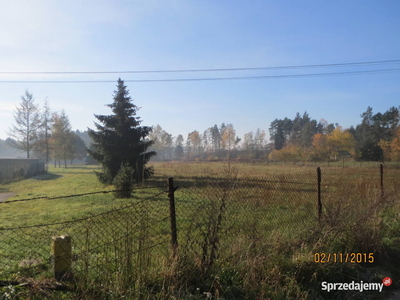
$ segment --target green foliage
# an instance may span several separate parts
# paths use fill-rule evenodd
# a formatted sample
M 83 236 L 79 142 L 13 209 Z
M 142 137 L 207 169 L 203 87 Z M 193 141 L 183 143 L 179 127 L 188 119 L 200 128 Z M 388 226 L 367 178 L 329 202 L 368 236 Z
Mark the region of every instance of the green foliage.
M 177 145 L 176 147 L 175 145 L 174 151 L 174 155 L 177 160 L 180 160 L 184 155 L 184 151 L 182 146 L 181 145 Z
M 120 168 L 118 172 L 113 181 L 113 184 L 118 191 L 114 193 L 115 197 L 118 198 L 130 198 L 131 196 L 133 186 L 134 182 L 134 169 L 127 163 L 122 163 Z
M 99 165 L 99 162 L 92 157 L 91 155 L 87 155 L 85 161 L 87 166 L 88 165 Z M 86 152 L 88 153 L 89 151 L 87 150 L 94 151 L 95 151 L 95 149 L 93 145 L 94 144 L 90 144 L 89 148 L 86 148 Z
M 299 146 L 305 148 L 310 147 L 312 143 L 312 138 L 314 134 L 318 133 L 322 133 L 323 125 L 315 120 L 311 120 L 307 112 L 304 112 L 302 117 L 298 112 L 293 120 L 287 118 L 283 119 L 275 119 L 271 124 L 269 130 L 271 139 L 274 143 L 275 150 L 279 150 L 290 144 L 295 146 Z
M 84 141 L 85 145 L 89 147 L 92 142 L 91 138 L 89 137 L 88 132 L 87 130 L 84 131 L 76 130 L 75 133 L 77 135 Z
M 147 138 L 152 131 L 151 127 L 143 126 L 139 126 L 141 122 L 140 118 L 136 117 L 136 113 L 139 108 L 132 102 L 127 89 L 122 80 L 118 79 L 117 89 L 114 93 L 114 103 L 106 105 L 112 109 L 113 115 L 94 115 L 101 123 L 95 123 L 97 131 L 89 129 L 88 134 L 92 138 L 94 150 L 88 149 L 88 153 L 103 166 L 103 172 L 97 174 L 100 181 L 106 184 L 112 183 L 117 174 L 122 163 L 128 163 L 134 170 L 134 177 L 136 182 L 141 182 L 144 173 L 144 178 L 150 177 L 154 171 L 150 168 L 147 168 L 146 165 L 152 156 L 157 154 L 153 151 L 145 151 L 155 143 Z
M 9 285 L 0 288 L 0 299 L 5 300 L 13 300 L 20 299 L 20 297 L 19 297 L 22 293 L 23 287 L 19 285 L 13 286 L 15 285 Z
M 372 140 L 369 139 L 364 141 L 363 142 L 360 146 L 360 156 L 361 160 L 370 161 L 381 161 L 383 158 L 383 152 L 380 146 L 377 144 Z
M 361 113 L 362 121 L 354 130 L 354 134 L 357 142 L 356 149 L 360 154 L 360 159 L 362 160 L 379 161 L 383 159 L 383 152 L 379 144 L 380 140 L 387 141 L 391 141 L 395 135 L 396 130 L 400 123 L 399 109 L 393 106 L 384 113 L 379 113 L 373 114 L 372 108 L 368 106 L 367 111 L 362 114 Z
M 279 150 L 283 148 L 285 144 L 285 138 L 284 133 L 282 127 L 283 127 L 282 120 L 275 119 L 272 123 L 271 121 L 270 130 L 269 128 L 271 140 L 275 141 L 274 142 L 274 146 L 276 150 Z
M 82 160 L 86 157 L 87 153 L 85 144 L 84 142 L 76 133 L 72 132 L 70 137 L 72 146 L 72 152 L 71 152 L 69 157 L 72 161 L 72 159 L 77 159 Z

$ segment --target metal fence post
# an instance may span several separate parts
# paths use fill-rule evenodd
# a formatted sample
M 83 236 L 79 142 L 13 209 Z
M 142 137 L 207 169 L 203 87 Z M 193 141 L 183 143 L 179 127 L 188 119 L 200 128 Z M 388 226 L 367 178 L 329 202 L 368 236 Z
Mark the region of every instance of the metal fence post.
M 171 244 L 173 257 L 175 257 L 177 253 L 178 244 L 177 235 L 176 216 L 175 203 L 174 194 L 175 190 L 179 187 L 174 188 L 173 183 L 173 179 L 171 176 L 168 180 L 169 192 L 168 197 L 169 195 L 170 210 L 170 214 L 171 234 Z
M 321 192 L 321 170 L 319 166 L 317 169 L 317 186 L 318 204 L 318 218 L 319 222 L 321 220 L 322 212 Z
M 383 165 L 381 162 L 380 167 L 380 183 L 381 193 L 381 197 L 384 197 L 384 189 L 383 174 Z

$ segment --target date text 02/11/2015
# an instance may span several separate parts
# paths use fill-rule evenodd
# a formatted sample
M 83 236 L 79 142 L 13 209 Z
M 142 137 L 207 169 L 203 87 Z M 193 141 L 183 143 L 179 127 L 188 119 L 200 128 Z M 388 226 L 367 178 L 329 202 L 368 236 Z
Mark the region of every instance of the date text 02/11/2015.
M 314 256 L 314 262 L 317 263 L 371 263 L 375 262 L 374 253 L 315 253 Z

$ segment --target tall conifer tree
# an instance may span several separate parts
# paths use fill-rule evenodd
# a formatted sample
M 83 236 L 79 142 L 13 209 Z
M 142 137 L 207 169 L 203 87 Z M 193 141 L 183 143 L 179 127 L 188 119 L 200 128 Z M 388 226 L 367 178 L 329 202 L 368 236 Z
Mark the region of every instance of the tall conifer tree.
M 151 127 L 144 126 L 140 126 L 141 120 L 135 115 L 139 108 L 132 101 L 129 92 L 124 84 L 123 80 L 118 79 L 117 89 L 114 93 L 114 103 L 106 105 L 112 109 L 113 114 L 109 115 L 94 115 L 100 122 L 95 124 L 97 131 L 88 128 L 88 134 L 92 138 L 94 150 L 87 149 L 88 153 L 103 166 L 103 173 L 96 173 L 100 181 L 107 184 L 112 183 L 122 165 L 129 165 L 134 171 L 134 178 L 137 183 L 141 182 L 143 177 L 145 179 L 151 176 L 154 172 L 152 167 L 145 167 L 150 158 L 157 153 L 153 151 L 145 152 L 149 147 L 153 145 L 153 141 L 147 138 L 151 131 Z

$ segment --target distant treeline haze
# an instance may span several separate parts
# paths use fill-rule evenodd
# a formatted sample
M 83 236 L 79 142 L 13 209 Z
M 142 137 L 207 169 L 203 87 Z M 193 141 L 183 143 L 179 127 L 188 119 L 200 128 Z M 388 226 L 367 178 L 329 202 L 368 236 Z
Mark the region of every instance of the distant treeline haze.
M 186 141 L 181 133 L 175 138 L 159 125 L 154 126 L 150 138 L 155 141 L 153 148 L 158 153 L 154 160 L 214 160 L 230 158 L 247 159 L 267 159 L 277 161 L 322 161 L 337 160 L 343 157 L 368 161 L 400 161 L 400 135 L 399 108 L 392 107 L 384 113 L 373 114 L 372 108 L 368 107 L 366 111 L 361 114 L 361 123 L 344 130 L 339 124 L 328 123 L 324 118 L 319 121 L 312 119 L 306 111 L 302 116 L 299 112 L 293 119 L 285 118 L 272 121 L 269 128 L 270 141 L 267 141 L 265 131 L 258 128 L 255 132 L 244 133 L 243 140 L 237 136 L 233 124 L 224 124 L 211 126 L 202 132 L 196 130 L 187 133 Z
M 275 119 L 269 124 L 269 142 L 264 130 L 259 129 L 246 133 L 241 139 L 237 135 L 233 124 L 213 125 L 202 132 L 197 130 L 187 133 L 186 138 L 181 134 L 174 137 L 163 129 L 160 125 L 155 125 L 149 138 L 155 142 L 151 149 L 158 153 L 152 160 L 162 161 L 175 160 L 217 160 L 229 158 L 246 160 L 251 159 L 266 159 L 276 161 L 324 161 L 335 160 L 345 157 L 357 160 L 374 161 L 400 161 L 400 137 L 399 108 L 392 107 L 383 113 L 373 113 L 372 107 L 368 107 L 366 111 L 361 114 L 361 123 L 356 126 L 345 129 L 338 124 L 330 123 L 324 119 L 316 120 L 311 118 L 307 112 L 296 114 L 294 118 Z M 47 130 L 42 126 L 32 144 L 32 157 L 46 159 L 55 163 L 66 165 L 74 160 L 83 160 L 90 164 L 97 163 L 87 155 L 86 148 L 91 148 L 91 141 L 87 131 L 72 130 L 70 122 L 65 112 L 48 114 Z M 21 157 L 25 153 L 12 147 L 19 141 L 9 138 L 4 141 L 0 139 L 0 157 Z

